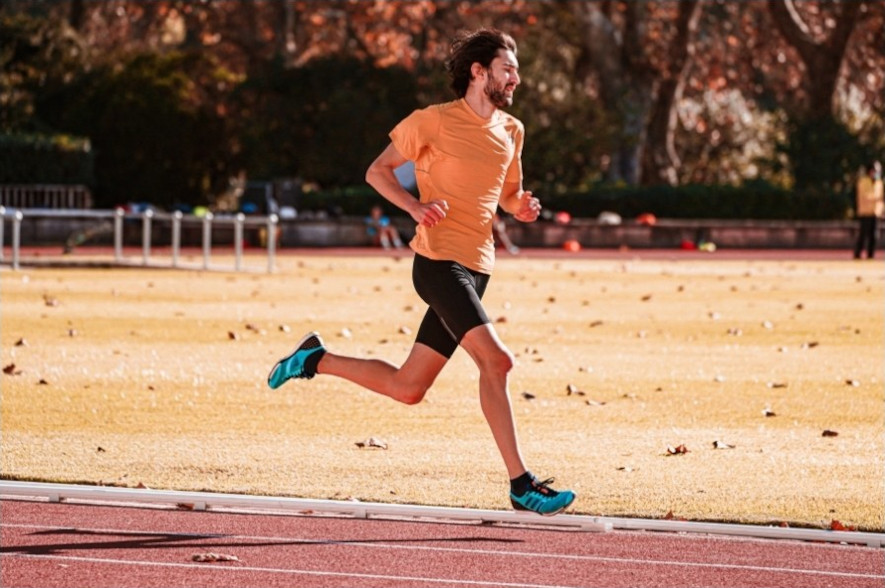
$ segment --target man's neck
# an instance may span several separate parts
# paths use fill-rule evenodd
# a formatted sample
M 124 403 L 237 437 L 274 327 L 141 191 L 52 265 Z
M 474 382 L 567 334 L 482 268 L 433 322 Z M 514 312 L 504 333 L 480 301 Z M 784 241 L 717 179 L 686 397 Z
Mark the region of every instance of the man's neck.
M 470 108 L 479 116 L 485 119 L 490 119 L 497 109 L 482 92 L 482 90 L 472 86 L 469 87 L 464 99 Z

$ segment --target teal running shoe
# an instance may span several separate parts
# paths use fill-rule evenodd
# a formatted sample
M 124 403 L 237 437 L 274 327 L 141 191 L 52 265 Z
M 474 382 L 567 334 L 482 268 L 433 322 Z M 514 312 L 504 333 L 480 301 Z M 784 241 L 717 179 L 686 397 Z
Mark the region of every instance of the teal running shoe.
M 276 389 L 291 378 L 311 379 L 316 375 L 315 369 L 316 361 L 312 362 L 314 369 L 309 368 L 305 365 L 308 359 L 316 353 L 325 353 L 325 348 L 322 340 L 316 332 L 311 332 L 304 336 L 291 354 L 278 361 L 268 375 L 268 384 L 272 389 Z
M 530 488 L 519 497 L 511 491 L 510 497 L 513 509 L 534 512 L 546 516 L 552 516 L 560 513 L 573 503 L 576 496 L 571 490 L 556 491 L 548 486 L 554 481 L 553 477 L 543 481 L 533 480 Z

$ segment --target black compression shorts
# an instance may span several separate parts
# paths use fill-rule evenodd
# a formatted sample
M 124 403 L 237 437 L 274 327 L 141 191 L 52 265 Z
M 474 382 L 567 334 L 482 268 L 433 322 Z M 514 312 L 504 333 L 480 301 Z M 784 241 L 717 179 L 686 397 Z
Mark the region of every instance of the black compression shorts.
M 452 356 L 464 335 L 471 329 L 490 322 L 480 302 L 490 278 L 489 275 L 473 271 L 454 261 L 437 261 L 415 254 L 412 273 L 415 290 L 430 307 L 425 315 L 415 340 L 429 347 L 448 358 Z

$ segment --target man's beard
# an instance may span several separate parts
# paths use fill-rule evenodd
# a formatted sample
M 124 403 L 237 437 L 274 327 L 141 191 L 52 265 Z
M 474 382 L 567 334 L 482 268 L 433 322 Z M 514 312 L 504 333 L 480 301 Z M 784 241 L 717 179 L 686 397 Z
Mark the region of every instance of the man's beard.
M 488 97 L 491 103 L 497 108 L 505 108 L 512 105 L 512 94 L 508 96 L 505 90 L 506 86 L 500 87 L 492 87 L 492 80 L 489 80 L 485 87 L 485 93 Z

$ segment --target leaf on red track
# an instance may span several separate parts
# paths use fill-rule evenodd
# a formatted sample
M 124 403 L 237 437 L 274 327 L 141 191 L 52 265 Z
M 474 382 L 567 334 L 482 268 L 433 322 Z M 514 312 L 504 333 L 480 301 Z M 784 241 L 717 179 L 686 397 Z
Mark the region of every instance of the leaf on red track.
M 237 556 L 226 554 L 214 553 L 192 554 L 192 561 L 199 562 L 217 562 L 240 561 Z

